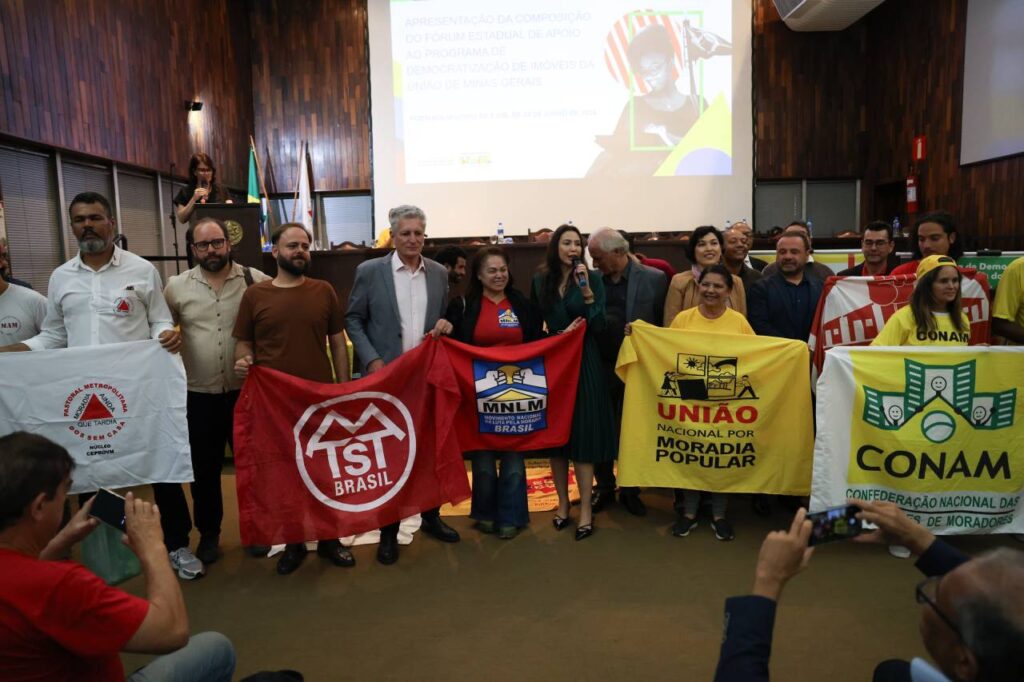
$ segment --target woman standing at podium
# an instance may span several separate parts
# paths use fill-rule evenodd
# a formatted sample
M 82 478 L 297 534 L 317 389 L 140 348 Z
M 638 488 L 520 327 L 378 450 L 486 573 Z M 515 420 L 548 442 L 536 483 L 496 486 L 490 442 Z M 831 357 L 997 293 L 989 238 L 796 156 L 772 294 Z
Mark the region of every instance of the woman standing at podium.
M 199 152 L 192 156 L 189 163 L 189 182 L 177 195 L 174 200 L 178 222 L 184 223 L 188 222 L 192 215 L 196 204 L 205 203 L 232 203 L 229 195 L 223 188 L 217 179 L 215 167 L 209 155 Z

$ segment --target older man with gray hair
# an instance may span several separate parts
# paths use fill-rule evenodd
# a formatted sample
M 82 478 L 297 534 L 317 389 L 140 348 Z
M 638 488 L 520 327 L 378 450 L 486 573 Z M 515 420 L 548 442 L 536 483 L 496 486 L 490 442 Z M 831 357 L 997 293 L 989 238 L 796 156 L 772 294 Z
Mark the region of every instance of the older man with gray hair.
M 419 207 L 403 204 L 388 211 L 394 252 L 389 255 L 363 262 L 357 268 L 346 314 L 347 332 L 353 344 L 357 361 L 367 375 L 378 371 L 404 353 L 417 347 L 427 333 L 435 335 L 451 333 L 452 325 L 444 317 L 448 301 L 448 273 L 444 266 L 421 255 L 425 240 L 426 215 Z M 381 528 L 377 559 L 381 564 L 392 564 L 398 560 L 398 522 Z M 437 508 L 422 513 L 424 532 L 444 542 L 458 542 L 460 538 L 457 532 L 441 520 Z
M 588 238 L 588 249 L 595 267 L 602 272 L 606 296 L 606 329 L 598 338 L 601 356 L 609 377 L 608 382 L 612 392 L 612 402 L 620 421 L 625 387 L 614 371 L 619 348 L 623 341 L 625 325 L 639 319 L 660 326 L 668 282 L 664 273 L 654 268 L 643 265 L 630 253 L 628 242 L 617 230 L 603 226 L 594 231 Z M 595 465 L 596 486 L 592 500 L 592 508 L 596 513 L 615 501 L 616 482 L 613 462 Z M 639 488 L 621 488 L 620 501 L 632 515 L 643 516 L 647 511 L 639 496 Z

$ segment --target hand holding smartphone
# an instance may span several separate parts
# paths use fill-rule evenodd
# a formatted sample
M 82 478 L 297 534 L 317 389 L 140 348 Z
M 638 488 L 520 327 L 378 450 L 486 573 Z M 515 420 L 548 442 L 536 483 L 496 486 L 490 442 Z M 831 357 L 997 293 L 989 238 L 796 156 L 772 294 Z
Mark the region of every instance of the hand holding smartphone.
M 122 532 L 126 532 L 125 517 L 125 498 L 105 488 L 101 488 L 94 497 L 90 515 L 112 527 Z
M 860 535 L 868 530 L 856 516 L 862 510 L 854 505 L 844 505 L 826 509 L 822 511 L 808 514 L 806 518 L 812 522 L 812 530 L 808 543 L 809 547 L 833 541 L 849 539 Z

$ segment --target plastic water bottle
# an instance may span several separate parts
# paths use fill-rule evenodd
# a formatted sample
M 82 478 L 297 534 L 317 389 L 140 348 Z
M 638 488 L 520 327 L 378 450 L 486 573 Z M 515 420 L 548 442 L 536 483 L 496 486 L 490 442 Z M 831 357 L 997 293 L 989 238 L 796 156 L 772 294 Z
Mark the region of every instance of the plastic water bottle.
M 901 225 L 898 215 L 892 219 L 893 236 L 901 236 L 902 234 L 901 229 Z
M 498 222 L 497 228 L 494 241 L 495 244 L 501 244 L 505 243 L 504 238 L 504 231 L 502 222 Z
M 807 227 L 809 235 L 809 236 L 813 237 L 813 223 L 809 218 L 807 221 Z

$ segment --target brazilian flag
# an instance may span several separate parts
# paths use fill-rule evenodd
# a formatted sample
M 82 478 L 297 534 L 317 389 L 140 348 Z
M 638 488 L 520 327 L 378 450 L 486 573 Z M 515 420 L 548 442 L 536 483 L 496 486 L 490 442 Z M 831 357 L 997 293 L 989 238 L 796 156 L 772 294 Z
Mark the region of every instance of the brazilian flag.
M 270 241 L 267 237 L 267 206 L 264 199 L 260 197 L 256 156 L 254 147 L 250 146 L 247 198 L 247 203 L 257 203 L 261 205 L 260 216 L 260 228 L 261 248 L 265 251 L 269 250 Z

